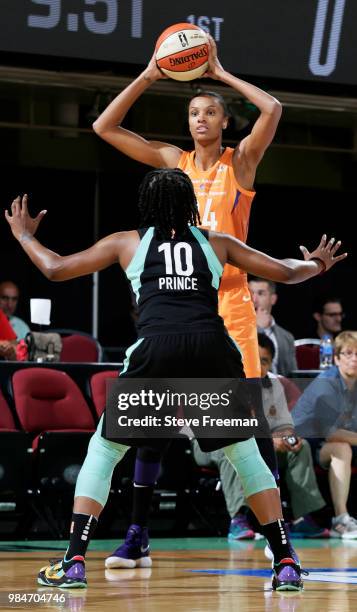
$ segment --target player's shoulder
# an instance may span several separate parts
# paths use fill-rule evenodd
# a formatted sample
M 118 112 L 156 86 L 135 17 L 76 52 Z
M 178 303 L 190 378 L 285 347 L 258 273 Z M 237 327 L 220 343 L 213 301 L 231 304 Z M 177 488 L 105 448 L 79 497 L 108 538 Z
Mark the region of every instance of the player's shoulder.
M 238 243 L 240 244 L 243 242 L 230 234 L 222 232 L 217 232 L 209 230 L 209 240 L 212 240 L 222 242 Z
M 208 240 L 211 246 L 214 250 L 218 250 L 220 252 L 227 252 L 227 250 L 231 246 L 233 241 L 235 241 L 231 235 L 219 232 L 209 231 L 208 234 Z
M 231 236 L 230 235 L 226 233 L 213 231 L 209 230 L 208 233 L 209 240 L 214 240 L 223 241 L 223 240 L 231 238 Z
M 188 166 L 192 167 L 192 169 L 194 169 L 193 162 L 194 150 L 188 151 L 190 150 L 181 150 L 181 152 L 177 161 L 177 167 L 181 168 L 182 169 L 186 168 Z
M 115 232 L 111 234 L 106 236 L 103 240 L 114 245 L 114 244 L 121 245 L 125 243 L 134 242 L 140 242 L 140 230 L 136 230 L 121 231 Z

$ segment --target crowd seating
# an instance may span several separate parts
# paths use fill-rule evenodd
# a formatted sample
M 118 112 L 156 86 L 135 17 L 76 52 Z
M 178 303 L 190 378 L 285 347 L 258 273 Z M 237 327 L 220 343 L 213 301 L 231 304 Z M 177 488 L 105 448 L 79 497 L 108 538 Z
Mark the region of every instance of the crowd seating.
M 0 431 L 15 431 L 16 429 L 14 418 L 9 407 L 7 402 L 0 388 Z
M 60 334 L 62 341 L 62 348 L 60 358 L 61 362 L 89 362 L 93 363 L 102 361 L 103 351 L 99 341 L 91 335 L 80 331 L 69 329 L 51 329 L 50 332 L 55 332 Z
M 25 530 L 26 516 L 30 522 L 28 507 L 47 524 L 52 536 L 61 537 L 65 535 L 68 525 L 67 517 L 64 521 L 62 510 L 70 511 L 76 478 L 86 453 L 89 438 L 97 424 L 105 405 L 106 381 L 113 381 L 118 375 L 118 364 L 109 369 L 109 364 L 57 364 L 46 367 L 42 364 L 16 364 L 2 363 L 1 373 L 6 373 L 10 383 L 6 386 L 6 376 L 1 376 L 0 401 L 0 470 L 3 476 L 0 480 L 0 504 L 8 504 L 9 509 L 13 503 L 15 513 L 24 512 L 18 528 Z M 183 437 L 174 441 L 164 460 L 153 505 L 157 529 L 163 529 L 165 512 L 175 516 L 170 528 L 182 533 L 193 516 L 212 533 L 220 520 L 223 527 L 225 512 L 222 493 L 216 490 L 217 474 L 210 471 L 206 474 L 194 464 L 188 439 Z M 131 482 L 135 452 L 128 453 L 113 482 L 111 493 L 113 502 L 121 495 L 120 504 L 109 504 L 116 519 L 119 509 L 125 507 L 128 515 L 130 506 Z M 300 393 L 292 381 L 281 378 L 290 398 L 289 409 Z M 316 468 L 324 493 L 328 494 L 327 473 Z M 203 518 L 206 509 L 211 504 L 215 510 L 204 524 Z M 81 384 L 73 381 L 79 371 Z
M 294 341 L 295 348 L 296 354 L 297 365 L 300 370 L 315 370 L 319 369 L 319 359 L 320 343 L 320 339 L 312 338 L 304 338 L 302 339 L 298 339 Z
M 106 382 L 110 379 L 114 379 L 118 377 L 118 372 L 111 370 L 107 370 L 93 374 L 90 379 L 89 386 L 90 392 L 94 405 L 96 412 L 98 418 L 100 418 L 103 412 L 105 406 L 106 400 Z
M 31 438 L 29 434 L 24 431 L 19 431 L 17 427 L 16 422 L 8 403 L 0 388 L 0 506 L 1 516 L 4 520 L 8 517 L 15 518 L 17 525 L 16 533 L 18 538 L 26 534 L 24 530 L 26 523 L 23 518 L 26 516 L 26 499 L 28 495 L 31 481 L 31 467 L 29 459 L 31 458 Z

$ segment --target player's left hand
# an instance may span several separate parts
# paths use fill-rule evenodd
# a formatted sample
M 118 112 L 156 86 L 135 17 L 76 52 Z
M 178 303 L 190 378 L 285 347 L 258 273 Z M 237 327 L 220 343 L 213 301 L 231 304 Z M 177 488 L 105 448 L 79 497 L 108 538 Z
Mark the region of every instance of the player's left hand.
M 323 272 L 328 270 L 336 263 L 346 258 L 348 253 L 344 253 L 335 257 L 336 252 L 337 252 L 341 245 L 341 241 L 335 241 L 335 237 L 328 240 L 326 234 L 324 234 L 321 239 L 319 246 L 315 250 L 311 252 L 304 246 L 299 247 L 304 256 L 304 260 L 308 261 L 315 258 L 320 260 L 324 264 L 325 268 Z
M 32 218 L 29 213 L 27 205 L 28 199 L 27 193 L 23 197 L 19 196 L 12 202 L 11 209 L 11 214 L 5 209 L 5 217 L 9 224 L 14 237 L 19 241 L 24 235 L 31 236 L 35 234 L 40 223 L 47 211 L 43 209 L 36 217 Z
M 215 41 L 212 36 L 208 34 L 209 53 L 208 62 L 208 68 L 203 77 L 206 77 L 214 79 L 219 79 L 221 75 L 224 71 L 224 69 L 218 58 L 217 53 L 217 47 Z

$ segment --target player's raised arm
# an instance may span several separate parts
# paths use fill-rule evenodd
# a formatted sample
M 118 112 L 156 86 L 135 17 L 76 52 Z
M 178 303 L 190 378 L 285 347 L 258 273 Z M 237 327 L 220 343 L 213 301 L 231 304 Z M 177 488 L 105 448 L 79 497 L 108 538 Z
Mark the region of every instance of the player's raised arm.
M 157 141 L 149 141 L 137 134 L 120 126 L 130 108 L 152 83 L 162 78 L 163 75 L 156 65 L 155 55 L 153 55 L 146 69 L 127 87 L 113 100 L 93 124 L 94 131 L 104 140 L 126 155 L 136 160 L 153 167 L 176 167 L 182 151 L 176 146 Z
M 238 144 L 235 151 L 233 160 L 236 177 L 240 185 L 248 189 L 252 189 L 255 177 L 256 169 L 263 156 L 265 151 L 271 143 L 273 139 L 281 116 L 282 108 L 280 102 L 268 93 L 249 83 L 232 75 L 223 68 L 217 56 L 217 50 L 215 40 L 210 36 L 209 39 L 210 48 L 209 61 L 209 70 L 205 75 L 223 82 L 231 87 L 256 106 L 259 110 L 260 114 L 254 125 L 251 133 Z
M 57 281 L 62 281 L 86 275 L 103 269 L 119 261 L 119 256 L 123 246 L 121 243 L 126 240 L 119 233 L 110 235 L 98 242 L 88 249 L 68 256 L 61 256 L 42 245 L 34 236 L 41 221 L 47 211 L 42 211 L 34 219 L 29 215 L 27 207 L 27 196 L 17 197 L 13 202 L 11 208 L 11 214 L 5 211 L 5 215 L 13 234 L 36 267 L 50 280 Z
M 322 236 L 319 246 L 310 253 L 305 247 L 300 247 L 305 260 L 291 259 L 276 259 L 266 254 L 249 247 L 237 239 L 227 235 L 214 234 L 210 232 L 210 241 L 219 259 L 237 267 L 255 276 L 278 282 L 289 284 L 299 283 L 328 270 L 336 263 L 346 258 L 348 253 L 336 254 L 341 245 L 341 241 L 336 242 L 333 237 L 328 241 L 326 235 Z

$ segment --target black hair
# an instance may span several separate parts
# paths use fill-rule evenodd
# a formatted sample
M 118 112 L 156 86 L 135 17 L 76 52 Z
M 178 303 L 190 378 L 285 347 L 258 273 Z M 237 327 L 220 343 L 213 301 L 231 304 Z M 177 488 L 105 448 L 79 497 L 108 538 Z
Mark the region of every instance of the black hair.
M 149 172 L 144 178 L 139 188 L 139 200 L 138 205 L 140 216 L 140 227 L 155 226 L 155 234 L 158 238 L 171 239 L 173 229 L 176 235 L 184 235 L 188 230 L 189 225 L 196 226 L 201 223 L 197 202 L 192 183 L 188 176 L 180 169 L 159 168 Z
M 271 359 L 273 360 L 275 356 L 275 347 L 273 341 L 264 333 L 259 332 L 258 335 L 258 343 L 259 347 L 263 348 L 269 351 L 271 355 Z
M 230 117 L 230 113 L 226 102 L 222 95 L 216 92 L 203 89 L 198 89 L 188 102 L 187 108 L 189 109 L 190 104 L 192 100 L 198 97 L 211 97 L 215 99 L 221 106 L 223 110 L 224 114 L 224 116 L 229 118 Z
M 313 307 L 313 312 L 316 313 L 323 314 L 325 305 L 328 303 L 337 303 L 341 305 L 342 308 L 342 304 L 341 299 L 335 296 L 327 295 L 322 295 L 324 296 L 319 296 L 315 299 Z
M 276 293 L 277 286 L 275 282 L 271 280 L 266 279 L 261 277 L 253 276 L 249 276 L 248 282 L 263 282 L 268 284 L 270 291 L 270 293 Z

